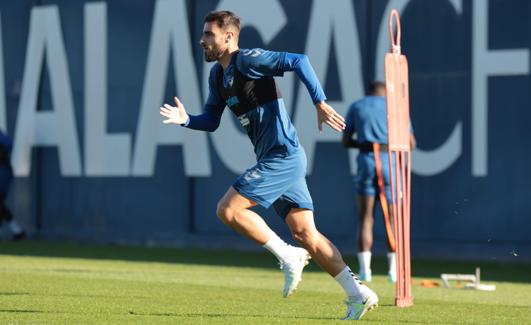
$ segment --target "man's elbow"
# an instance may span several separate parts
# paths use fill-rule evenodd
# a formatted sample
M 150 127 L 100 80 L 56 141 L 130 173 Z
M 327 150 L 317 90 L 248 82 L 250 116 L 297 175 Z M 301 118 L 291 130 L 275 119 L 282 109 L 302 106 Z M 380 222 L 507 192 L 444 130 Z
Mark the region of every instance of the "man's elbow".
M 410 146 L 411 150 L 412 150 L 416 149 L 417 145 L 416 139 L 414 135 L 412 134 L 411 133 L 410 140 Z
M 342 134 L 342 143 L 345 148 L 350 148 L 352 147 L 353 137 L 353 133 L 345 130 Z
M 309 57 L 305 54 L 301 54 L 300 61 L 304 63 L 305 64 L 310 64 L 310 62 Z
M 342 144 L 345 148 L 349 148 L 353 146 L 351 144 L 352 142 L 352 138 L 347 135 L 344 135 L 342 138 Z
M 345 148 L 349 148 L 349 141 L 345 139 L 342 139 L 342 144 Z
M 205 131 L 209 132 L 213 132 L 217 130 L 220 124 L 218 121 L 218 123 L 212 122 L 213 123 L 208 123 L 210 124 L 206 127 Z
M 298 54 L 294 54 L 292 63 L 294 68 L 296 69 L 300 68 L 309 64 L 309 59 L 307 55 L 302 53 Z

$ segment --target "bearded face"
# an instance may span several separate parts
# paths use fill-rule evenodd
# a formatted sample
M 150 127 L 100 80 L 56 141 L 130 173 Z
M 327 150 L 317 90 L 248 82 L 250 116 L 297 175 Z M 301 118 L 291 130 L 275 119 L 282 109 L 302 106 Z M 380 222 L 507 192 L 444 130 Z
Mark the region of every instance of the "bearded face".
M 221 58 L 224 52 L 217 44 L 214 44 L 210 46 L 203 46 L 204 54 L 204 58 L 206 62 L 211 62 L 216 61 L 220 58 Z
M 202 36 L 200 40 L 200 44 L 203 48 L 205 61 L 210 62 L 216 61 L 221 58 L 227 49 L 227 45 L 225 39 L 225 32 L 221 29 L 214 23 L 208 23 L 207 21 L 204 25 Z

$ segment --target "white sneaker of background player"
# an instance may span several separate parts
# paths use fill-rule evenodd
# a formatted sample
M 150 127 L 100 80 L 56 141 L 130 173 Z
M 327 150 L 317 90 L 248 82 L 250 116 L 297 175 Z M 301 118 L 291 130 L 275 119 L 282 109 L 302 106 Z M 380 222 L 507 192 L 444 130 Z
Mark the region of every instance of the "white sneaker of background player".
M 309 262 L 311 258 L 310 254 L 305 249 L 297 247 L 293 247 L 293 257 L 289 260 L 284 262 L 280 262 L 280 268 L 284 274 L 284 281 L 283 297 L 287 297 L 293 293 L 297 288 L 302 279 L 302 272 L 304 268 Z
M 348 297 L 348 300 L 344 302 L 347 306 L 347 311 L 346 315 L 342 320 L 357 320 L 361 319 L 366 312 L 373 309 L 377 307 L 378 303 L 378 296 L 371 289 L 364 285 L 363 286 L 362 296 L 352 297 Z

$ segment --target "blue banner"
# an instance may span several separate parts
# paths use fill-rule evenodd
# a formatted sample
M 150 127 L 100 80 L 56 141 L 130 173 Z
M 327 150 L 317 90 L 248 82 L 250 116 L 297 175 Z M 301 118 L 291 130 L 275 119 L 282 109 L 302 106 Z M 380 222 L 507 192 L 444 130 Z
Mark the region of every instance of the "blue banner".
M 17 180 L 9 199 L 18 218 L 38 236 L 106 242 L 164 244 L 218 247 L 255 247 L 222 224 L 215 215 L 216 204 L 235 178 L 255 161 L 250 142 L 235 119 L 225 112 L 220 129 L 211 134 L 163 125 L 157 109 L 178 94 L 191 114 L 200 114 L 206 94 L 209 64 L 204 63 L 198 43 L 205 13 L 217 9 L 232 9 L 242 18 L 241 48 L 256 47 L 307 54 L 332 106 L 343 116 L 351 103 L 363 96 L 368 82 L 383 78 L 383 57 L 389 49 L 388 19 L 391 8 L 400 11 L 402 24 L 402 51 L 409 60 L 411 115 L 419 148 L 413 152 L 411 226 L 413 256 L 531 260 L 531 168 L 529 145 L 531 113 L 530 47 L 531 43 L 531 2 L 523 0 L 504 1 L 462 0 L 432 1 L 411 0 L 257 1 L 232 0 L 210 1 L 158 0 L 69 1 L 0 1 L 0 127 L 14 138 L 12 160 Z M 308 157 L 308 184 L 315 203 L 318 228 L 346 251 L 355 251 L 357 220 L 353 179 L 356 152 L 347 152 L 340 143 L 341 135 L 329 129 L 320 135 L 313 106 L 304 86 L 293 73 L 278 80 L 290 113 Z M 256 209 L 285 238 L 289 238 L 287 228 L 272 210 Z M 384 229 L 379 218 L 375 231 L 376 252 L 384 253 Z

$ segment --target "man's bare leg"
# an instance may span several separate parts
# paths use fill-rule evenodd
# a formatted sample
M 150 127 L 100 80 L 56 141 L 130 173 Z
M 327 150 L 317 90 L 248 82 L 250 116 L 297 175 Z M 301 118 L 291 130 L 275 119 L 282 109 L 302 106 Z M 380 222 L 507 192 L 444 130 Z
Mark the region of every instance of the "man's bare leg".
M 242 196 L 231 186 L 218 203 L 217 208 L 217 215 L 222 222 L 242 235 L 254 241 L 260 245 L 264 245 L 269 239 L 272 231 L 261 217 L 258 214 L 248 209 L 256 205 L 256 203 Z
M 369 282 L 372 282 L 371 259 L 372 254 L 371 251 L 373 243 L 373 232 L 374 218 L 375 196 L 369 196 L 357 195 L 357 201 L 359 217 L 358 244 L 358 251 L 359 275 L 361 280 Z
M 360 282 L 345 263 L 338 249 L 324 236 L 316 229 L 312 211 L 304 209 L 291 209 L 287 216 L 286 221 L 294 238 L 304 247 L 308 250 L 316 262 L 340 284 L 347 296 L 347 316 L 343 319 L 359 319 L 363 316 L 365 312 L 377 306 L 378 298 L 374 292 Z
M 292 294 L 296 289 L 301 279 L 302 270 L 308 263 L 310 256 L 306 250 L 289 245 L 285 242 L 273 231 L 269 227 L 259 215 L 248 209 L 256 205 L 256 203 L 240 195 L 232 186 L 218 203 L 217 212 L 218 217 L 228 226 L 235 230 L 242 235 L 254 241 L 268 250 L 277 257 L 284 273 L 285 281 L 283 291 L 283 296 L 286 297 Z
M 318 231 L 315 225 L 312 211 L 304 209 L 291 209 L 286 218 L 286 222 L 290 229 L 293 236 L 302 246 L 308 250 L 319 266 L 334 278 L 344 290 L 347 296 L 347 314 L 344 319 L 360 319 L 367 311 L 372 309 L 378 305 L 378 296 L 370 289 L 361 283 L 354 275 L 350 269 L 345 263 L 338 249 L 324 236 Z
M 309 251 L 313 258 L 321 267 L 324 270 L 332 276 L 336 276 L 344 269 L 346 265 L 336 247 L 316 229 L 312 211 L 305 209 L 291 209 L 286 218 L 286 222 L 290 229 L 294 239 L 298 241 L 305 248 Z
M 394 283 L 396 283 L 396 253 L 391 246 L 389 238 L 387 240 L 388 251 L 387 255 L 388 265 L 388 281 Z M 395 230 L 394 229 L 394 224 L 392 216 L 392 209 L 393 209 L 391 204 L 388 204 L 388 209 L 390 217 L 391 229 Z M 389 236 L 388 232 L 385 236 Z M 380 201 L 379 201 L 381 206 L 382 202 Z
M 375 196 L 367 196 L 357 195 L 357 201 L 359 217 L 359 225 L 360 225 L 358 233 L 358 250 L 361 252 L 367 251 L 371 252 L 373 241 L 374 210 L 375 202 Z

